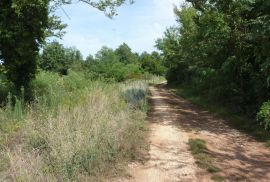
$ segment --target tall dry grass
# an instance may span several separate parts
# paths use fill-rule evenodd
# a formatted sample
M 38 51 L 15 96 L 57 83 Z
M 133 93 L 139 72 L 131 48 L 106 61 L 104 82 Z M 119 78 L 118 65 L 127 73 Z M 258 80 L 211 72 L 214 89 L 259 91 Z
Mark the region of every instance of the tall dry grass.
M 19 136 L 20 141 L 10 146 L 6 146 L 1 149 L 0 159 L 5 159 L 5 167 L 0 170 L 0 180 L 23 181 L 88 181 L 91 179 L 100 179 L 116 171 L 118 164 L 130 160 L 135 159 L 144 146 L 144 136 L 146 129 L 145 115 L 147 107 L 146 97 L 147 95 L 147 83 L 140 81 L 122 84 L 105 84 L 101 82 L 96 82 L 84 80 L 81 76 L 74 73 L 73 77 L 61 78 L 55 75 L 40 75 L 39 76 L 36 84 L 44 87 L 39 87 L 43 91 L 37 90 L 35 103 L 25 111 L 23 123 L 25 124 L 20 130 Z M 50 88 L 45 84 L 49 82 Z

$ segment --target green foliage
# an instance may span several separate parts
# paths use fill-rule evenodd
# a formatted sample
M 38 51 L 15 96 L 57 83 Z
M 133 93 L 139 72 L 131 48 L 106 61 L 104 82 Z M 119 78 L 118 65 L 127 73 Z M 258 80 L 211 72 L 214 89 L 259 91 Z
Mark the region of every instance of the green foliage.
M 270 102 L 265 102 L 261 107 L 259 113 L 258 111 L 257 117 L 258 121 L 262 122 L 260 123 L 264 125 L 265 129 L 269 129 L 270 127 Z
M 68 75 L 62 78 L 59 74 L 50 72 L 45 72 L 43 71 L 37 74 L 36 79 L 32 81 L 31 85 L 33 92 L 34 90 L 35 103 L 37 103 L 41 108 L 39 109 L 47 108 L 56 109 L 59 105 L 64 104 L 68 104 L 71 102 L 75 102 L 76 98 L 72 98 L 71 96 L 70 100 L 65 99 L 78 90 L 82 90 L 88 87 L 92 80 L 88 80 L 83 73 L 78 73 L 70 70 Z
M 42 70 L 57 72 L 63 75 L 67 74 L 69 68 L 75 68 L 79 69 L 79 68 L 82 63 L 83 59 L 81 54 L 80 51 L 75 48 L 66 48 L 62 45 L 57 42 L 54 41 L 54 42 L 47 44 L 44 48 L 42 53 L 40 57 L 39 65 Z
M 165 68 L 163 62 L 163 60 L 159 54 L 159 53 L 154 51 L 152 54 L 147 54 L 149 53 L 145 52 L 141 54 L 139 59 L 142 69 L 147 72 L 156 75 L 160 75 L 160 76 L 164 74 L 165 72 Z
M 28 88 L 30 81 L 34 76 L 36 71 L 36 58 L 38 54 L 40 44 L 44 41 L 45 31 L 47 27 L 48 23 L 49 5 L 49 0 L 23 0 L 25 1 L 18 0 L 12 1 L 4 0 L 0 2 L 1 11 L 0 12 L 0 60 L 3 60 L 4 64 L 7 74 L 8 79 L 14 83 L 17 93 L 19 93 L 21 86 Z
M 269 29 L 270 17 L 268 12 L 270 4 L 262 0 L 248 1 L 226 1 L 226 3 L 218 0 L 206 1 L 201 1 L 189 0 L 192 5 L 175 9 L 178 25 L 167 30 L 162 39 L 157 40 L 157 48 L 161 50 L 168 70 L 167 77 L 169 83 L 177 82 L 190 87 L 195 93 L 204 97 L 208 97 L 232 108 L 237 112 L 247 113 L 254 118 L 258 109 L 263 102 L 269 99 L 270 95 L 269 78 L 270 73 L 269 66 L 270 55 L 269 52 L 269 41 L 270 36 Z
M 112 17 L 117 15 L 117 13 L 116 8 L 120 6 L 126 2 L 130 3 L 130 4 L 134 3 L 134 0 L 101 0 L 97 1 L 89 0 L 82 0 L 82 2 L 86 3 L 104 12 L 105 14 L 106 15 L 111 18 Z M 64 2 L 64 3 L 68 2 L 72 2 L 72 0 L 59 0 L 60 2 Z
M 20 88 L 24 87 L 28 96 L 29 85 L 31 81 L 35 76 L 37 65 L 37 58 L 39 50 L 46 37 L 51 36 L 57 36 L 61 37 L 63 34 L 63 30 L 67 25 L 62 24 L 60 19 L 52 13 L 59 7 L 64 4 L 69 4 L 73 2 L 72 0 L 16 0 L 12 1 L 8 0 L 2 0 L 0 3 L 1 12 L 0 13 L 0 59 L 3 63 L 5 68 L 7 77 L 15 86 L 15 94 L 19 96 Z M 83 2 L 88 4 L 102 11 L 107 15 L 111 17 L 116 15 L 116 8 L 122 5 L 127 0 L 111 0 L 101 1 L 84 0 Z M 53 67 L 54 66 L 49 64 L 44 67 Z M 131 0 L 128 2 L 133 3 L 133 1 Z
M 62 69 L 66 69 L 67 70 L 66 66 L 68 65 L 65 55 L 65 51 L 63 45 L 62 45 L 57 42 L 53 42 L 50 44 L 46 45 L 46 47 L 44 47 L 44 49 L 40 58 L 40 68 L 47 71 L 51 71 L 58 72 Z
M 119 51 L 119 49 L 117 52 L 107 47 L 102 47 L 100 51 L 96 54 L 95 59 L 91 56 L 91 55 L 87 57 L 86 62 L 87 71 L 89 75 L 95 79 L 99 78 L 100 79 L 104 79 L 108 81 L 115 81 L 119 82 L 124 81 L 128 79 L 138 78 L 141 77 L 142 73 L 140 70 L 140 67 L 136 61 L 133 63 L 128 63 L 128 61 L 124 61 L 125 54 L 124 56 L 123 54 L 122 60 L 120 60 Z M 130 54 L 134 55 L 131 51 Z
M 136 64 L 138 61 L 136 56 L 132 51 L 130 47 L 125 43 L 124 43 L 118 47 L 115 51 L 115 55 L 118 57 L 119 61 L 125 64 Z
M 131 79 L 140 79 L 144 77 L 144 75 L 150 74 L 155 75 L 164 75 L 165 69 L 163 61 L 163 57 L 157 52 L 153 51 L 151 55 L 145 52 L 140 55 L 136 53 L 133 53 L 127 44 L 123 43 L 123 44 L 119 46 L 116 50 L 103 46 L 100 51 L 98 51 L 94 58 L 91 54 L 86 59 L 85 64 L 84 62 L 85 71 L 89 73 L 87 74 L 94 79 L 104 79 L 108 81 L 115 81 L 119 82 Z

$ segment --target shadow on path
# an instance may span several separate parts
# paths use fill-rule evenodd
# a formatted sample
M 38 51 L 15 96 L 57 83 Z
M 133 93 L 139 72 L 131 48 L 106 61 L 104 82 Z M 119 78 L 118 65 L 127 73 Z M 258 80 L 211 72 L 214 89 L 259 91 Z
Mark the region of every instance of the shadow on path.
M 263 182 L 270 181 L 270 150 L 265 147 L 262 143 L 256 141 L 250 136 L 230 127 L 225 121 L 216 115 L 193 105 L 182 98 L 177 96 L 169 91 L 164 84 L 155 86 L 155 88 L 158 93 L 157 96 L 153 95 L 151 101 L 155 106 L 150 111 L 148 115 L 149 120 L 153 123 L 157 122 L 163 125 L 170 125 L 172 124 L 188 133 L 189 137 L 195 138 L 196 137 L 206 140 L 211 155 L 216 159 L 216 163 L 222 170 L 222 175 L 229 181 L 255 181 Z M 155 102 L 152 102 L 154 98 Z

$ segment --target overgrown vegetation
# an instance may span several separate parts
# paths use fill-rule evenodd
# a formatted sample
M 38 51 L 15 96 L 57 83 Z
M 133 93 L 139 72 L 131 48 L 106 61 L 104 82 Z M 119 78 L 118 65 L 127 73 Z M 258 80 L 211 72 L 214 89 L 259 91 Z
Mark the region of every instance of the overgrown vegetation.
M 26 181 L 55 181 L 59 180 L 72 181 L 99 179 L 118 172 L 119 165 L 128 160 L 136 160 L 147 146 L 144 142 L 144 135 L 147 128 L 145 117 L 147 109 L 147 101 L 148 83 L 161 80 L 142 68 L 140 62 L 140 56 L 134 53 L 124 44 L 115 50 L 104 47 L 96 54 L 95 58 L 89 56 L 85 62 L 76 48 L 66 48 L 55 41 L 46 45 L 39 58 L 39 70 L 35 79 L 30 82 L 28 91 L 31 91 L 31 100 L 25 100 L 25 91 L 22 86 L 19 95 L 13 95 L 13 86 L 3 73 L 0 78 L 2 106 L 0 110 L 0 150 L 1 166 L 0 175 L 6 179 Z M 130 55 L 120 57 L 119 49 L 124 46 L 126 48 L 121 51 L 121 55 Z
M 88 80 L 86 75 L 70 71 L 67 76 L 61 76 L 57 73 L 45 72 L 43 71 L 38 74 L 32 85 L 35 95 L 35 99 L 30 106 L 24 105 L 22 100 L 18 100 L 13 108 L 6 107 L 0 110 L 1 114 L 0 126 L 1 126 L 1 174 L 6 179 L 25 181 L 55 181 L 59 180 L 70 181 L 74 181 L 89 180 L 97 177 L 97 175 L 103 173 L 98 178 L 107 176 L 112 172 L 117 172 L 118 164 L 127 160 L 133 160 L 137 158 L 142 150 L 146 147 L 143 141 L 144 135 L 147 128 L 145 121 L 145 116 L 147 108 L 146 95 L 147 97 L 147 83 L 144 81 L 132 81 L 125 83 L 113 83 L 109 84 L 104 82 Z
M 221 171 L 221 169 L 220 169 L 213 164 L 214 163 L 213 158 L 209 155 L 208 150 L 206 146 L 206 142 L 204 140 L 200 139 L 189 139 L 188 146 L 189 144 L 190 149 L 192 154 L 196 160 L 196 164 L 201 168 L 206 170 L 210 173 L 217 173 Z M 213 175 L 212 178 L 215 181 L 223 181 L 223 179 L 222 177 L 217 175 Z
M 31 15 L 31 21 L 38 21 L 42 24 L 36 27 L 33 33 L 27 29 L 18 29 L 17 35 L 15 21 L 22 21 L 19 27 L 31 22 L 15 19 L 10 22 L 10 26 L 5 27 L 6 19 L 0 21 L 0 149 L 0 175 L 2 180 L 23 181 L 86 181 L 104 178 L 108 175 L 117 174 L 123 162 L 137 159 L 145 148 L 144 135 L 147 128 L 145 121 L 147 106 L 148 85 L 154 74 L 163 75 L 165 70 L 163 65 L 162 58 L 158 52 L 138 54 L 133 52 L 125 42 L 115 50 L 104 47 L 94 56 L 90 55 L 84 60 L 79 50 L 73 47 L 67 48 L 55 41 L 48 43 L 44 42 L 45 37 L 56 33 L 60 36 L 62 30 L 65 26 L 55 16 L 48 17 L 49 1 L 39 1 L 40 5 L 45 8 L 46 13 L 41 11 L 44 22 L 38 17 Z M 0 17 L 6 17 L 10 12 L 15 16 L 26 18 L 29 7 L 38 5 L 34 1 L 22 7 L 20 3 L 4 2 L 0 1 L 0 7 L 4 7 L 4 12 L 0 12 Z M 115 14 L 115 8 L 126 1 L 102 1 L 96 2 L 84 1 L 105 12 L 110 16 Z M 26 36 L 21 38 L 19 44 L 15 44 L 15 37 L 20 33 Z M 54 1 L 53 5 L 58 6 L 68 1 Z M 21 42 L 28 41 L 25 48 Z M 48 27 L 51 23 L 55 28 Z M 11 49 L 11 45 L 18 46 Z M 53 32 L 58 29 L 61 32 Z M 43 49 L 39 51 L 41 44 Z
M 265 127 L 268 127 L 269 118 L 267 114 L 269 111 L 269 107 L 263 103 L 268 101 L 270 97 L 269 77 L 270 73 L 270 55 L 268 50 L 270 49 L 270 18 L 269 13 L 270 3 L 264 0 L 222 1 L 218 0 L 204 1 L 188 0 L 190 3 L 180 8 L 175 8 L 175 14 L 177 18 L 178 25 L 167 30 L 163 38 L 157 41 L 157 46 L 162 52 L 165 59 L 165 63 L 168 67 L 167 78 L 169 83 L 175 83 L 189 89 L 195 95 L 206 98 L 227 107 L 231 109 L 236 113 L 241 113 L 255 120 L 256 114 L 262 105 L 262 111 L 258 113 L 258 118 Z

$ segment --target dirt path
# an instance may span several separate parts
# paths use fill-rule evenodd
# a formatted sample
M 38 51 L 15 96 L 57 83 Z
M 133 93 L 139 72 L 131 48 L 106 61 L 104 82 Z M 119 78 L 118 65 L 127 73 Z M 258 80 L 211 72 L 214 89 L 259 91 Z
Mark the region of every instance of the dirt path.
M 181 181 L 196 182 L 211 181 L 211 175 L 207 172 L 198 168 L 197 167 L 193 158 L 188 149 L 187 142 L 189 138 L 199 138 L 205 140 L 210 151 L 209 155 L 215 159 L 215 165 L 223 170 L 218 174 L 223 176 L 226 181 L 231 181 L 270 182 L 270 150 L 266 148 L 263 144 L 256 141 L 250 137 L 228 126 L 225 121 L 219 118 L 213 114 L 198 108 L 181 98 L 168 91 L 164 85 L 150 88 L 152 108 L 149 113 L 150 129 L 150 138 L 149 136 L 150 146 L 149 157 L 145 164 L 134 163 L 129 165 L 129 170 L 130 178 L 120 181 L 151 182 L 158 182 Z

